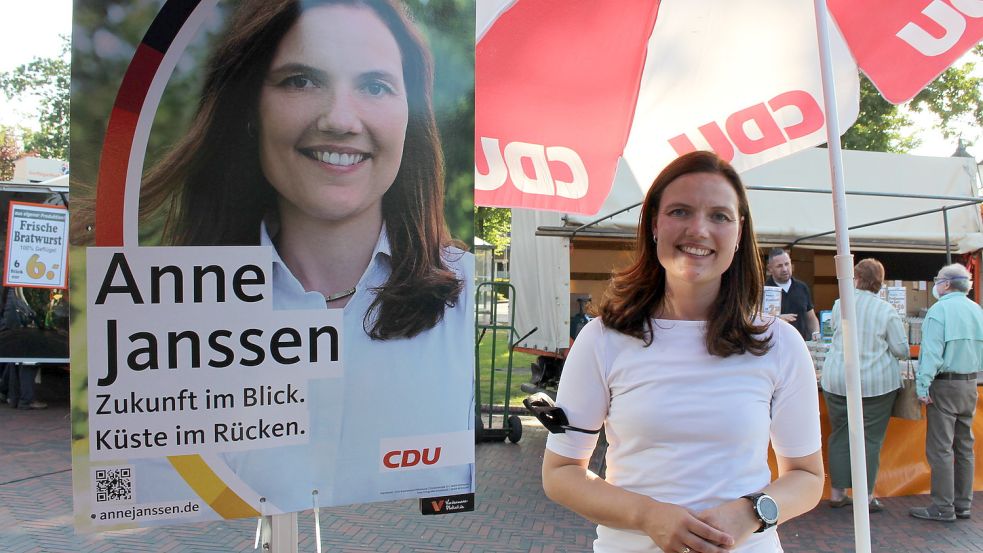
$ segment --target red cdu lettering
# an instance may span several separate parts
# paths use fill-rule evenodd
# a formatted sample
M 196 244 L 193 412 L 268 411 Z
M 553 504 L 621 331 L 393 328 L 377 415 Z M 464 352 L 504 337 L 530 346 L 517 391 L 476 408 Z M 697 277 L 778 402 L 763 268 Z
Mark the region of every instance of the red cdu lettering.
M 824 113 L 815 98 L 806 91 L 794 90 L 779 95 L 768 102 L 768 105 L 775 114 L 785 108 L 792 108 L 797 109 L 801 116 L 801 122 L 782 128 L 789 140 L 795 140 L 819 130 L 823 127 L 825 120 Z
M 716 122 L 712 122 L 701 126 L 698 129 L 713 151 L 727 161 L 732 161 L 734 157 L 734 147 Z M 670 144 L 679 155 L 691 152 L 697 149 L 691 140 L 684 134 L 668 140 Z
M 725 160 L 732 161 L 735 155 L 735 150 L 747 155 L 757 154 L 781 145 L 789 141 L 806 136 L 822 128 L 825 121 L 823 112 L 818 103 L 810 93 L 800 90 L 793 90 L 774 97 L 767 104 L 761 103 L 742 109 L 727 117 L 723 131 L 717 122 L 711 122 L 698 127 L 699 132 L 712 150 Z M 698 149 L 692 141 L 685 133 L 667 140 L 677 154 L 681 155 Z M 802 120 L 781 128 L 774 117 L 779 111 L 797 109 Z M 783 112 L 782 120 L 788 120 Z
M 909 100 L 966 52 L 978 44 L 983 37 L 983 0 L 926 0 L 903 2 L 895 0 L 827 0 L 828 7 L 860 68 L 888 101 L 898 104 Z
M 897 32 L 896 36 L 924 55 L 931 57 L 939 56 L 949 51 L 958 43 L 965 33 L 967 25 L 966 16 L 976 18 L 983 17 L 983 1 L 977 0 L 952 0 L 952 6 L 941 0 L 934 0 L 920 12 L 933 22 L 929 31 L 919 24 L 913 21 L 906 24 L 901 30 Z
M 529 194 L 555 196 L 572 199 L 579 199 L 587 194 L 589 181 L 587 171 L 583 161 L 577 152 L 570 148 L 562 146 L 548 146 L 517 141 L 506 144 L 503 151 L 497 138 L 481 137 L 480 142 L 484 160 L 476 159 L 475 189 L 481 191 L 494 191 L 510 180 L 518 191 Z M 570 175 L 570 181 L 560 180 L 554 176 L 554 169 Z
M 416 450 L 404 450 L 402 454 L 401 462 L 400 467 L 410 467 L 414 466 L 419 463 L 421 456 L 420 452 Z
M 440 456 L 441 446 L 434 449 L 434 454 L 432 458 L 428 458 L 429 448 L 424 448 L 423 453 L 422 460 L 425 465 L 432 465 L 437 463 Z
M 727 133 L 737 149 L 746 154 L 755 154 L 787 142 L 766 106 L 762 103 L 739 111 L 728 117 L 726 123 Z M 748 127 L 750 122 L 761 138 L 751 138 Z
M 424 448 L 422 451 L 413 449 L 390 451 L 383 456 L 383 462 L 384 466 L 391 469 L 411 467 L 418 465 L 421 461 L 425 465 L 434 465 L 440 460 L 441 447 L 435 447 L 431 453 L 431 448 Z
M 392 451 L 385 454 L 383 458 L 383 464 L 388 468 L 397 468 L 400 466 L 398 461 L 393 462 L 393 459 L 399 457 L 401 451 Z

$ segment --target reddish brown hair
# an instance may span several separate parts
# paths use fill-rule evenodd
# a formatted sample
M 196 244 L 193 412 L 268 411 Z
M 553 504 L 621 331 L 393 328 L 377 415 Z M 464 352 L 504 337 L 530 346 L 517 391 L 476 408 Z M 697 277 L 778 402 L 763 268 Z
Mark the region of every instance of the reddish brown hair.
M 885 269 L 881 262 L 875 259 L 868 258 L 862 260 L 856 264 L 854 269 L 855 273 L 856 287 L 860 289 L 875 293 L 879 292 L 882 286 L 885 274 Z
M 707 320 L 706 347 L 710 354 L 725 357 L 735 354 L 751 353 L 762 356 L 769 348 L 769 338 L 760 336 L 767 326 L 754 324 L 759 313 L 763 288 L 763 274 L 746 193 L 738 175 L 731 165 L 712 152 L 696 151 L 679 157 L 667 166 L 655 179 L 644 200 L 636 240 L 635 260 L 629 267 L 615 274 L 606 292 L 600 312 L 605 325 L 625 334 L 641 339 L 649 346 L 654 336 L 652 317 L 665 299 L 665 270 L 659 262 L 655 245 L 651 235 L 664 191 L 676 178 L 693 173 L 708 173 L 722 176 L 732 185 L 738 197 L 738 214 L 742 221 L 740 245 L 731 265 L 722 275 L 720 291 L 712 306 Z

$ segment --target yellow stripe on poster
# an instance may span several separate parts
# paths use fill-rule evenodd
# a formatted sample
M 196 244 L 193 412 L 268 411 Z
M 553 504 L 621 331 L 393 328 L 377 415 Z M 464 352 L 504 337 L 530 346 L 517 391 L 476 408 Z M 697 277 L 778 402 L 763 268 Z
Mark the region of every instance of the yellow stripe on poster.
M 199 496 L 217 513 L 225 519 L 256 517 L 262 515 L 252 507 L 225 484 L 222 480 L 208 465 L 200 455 L 168 456 L 169 461 L 179 474 Z

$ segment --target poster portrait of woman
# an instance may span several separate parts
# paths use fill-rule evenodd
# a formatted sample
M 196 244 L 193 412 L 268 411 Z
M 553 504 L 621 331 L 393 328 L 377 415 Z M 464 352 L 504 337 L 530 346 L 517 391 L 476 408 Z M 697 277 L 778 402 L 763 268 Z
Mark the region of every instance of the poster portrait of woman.
M 471 238 L 473 135 L 466 122 L 473 119 L 473 59 L 455 50 L 473 45 L 472 12 L 451 1 L 437 20 L 435 3 L 388 0 L 248 0 L 217 3 L 177 65 L 155 115 L 139 192 L 140 246 L 220 247 L 265 246 L 272 250 L 272 309 L 340 312 L 342 376 L 311 380 L 304 399 L 311 419 L 307 444 L 216 452 L 206 460 L 230 488 L 243 487 L 282 513 L 310 508 L 315 489 L 321 506 L 473 492 L 474 359 L 473 256 L 465 250 Z M 77 5 L 74 56 L 83 62 L 73 70 L 73 97 L 89 98 L 73 116 L 73 157 L 77 216 L 73 224 L 73 245 L 91 244 L 100 224 L 100 192 L 94 186 L 99 144 L 114 86 L 118 87 L 132 45 L 122 42 L 129 27 L 147 26 L 158 3 L 146 1 L 126 7 Z M 136 502 L 177 500 L 191 492 L 170 459 L 141 459 L 131 463 L 155 477 L 140 479 Z M 440 443 L 440 435 L 471 448 L 470 455 Z M 423 452 L 412 466 L 402 451 Z M 218 518 L 212 511 L 187 520 Z

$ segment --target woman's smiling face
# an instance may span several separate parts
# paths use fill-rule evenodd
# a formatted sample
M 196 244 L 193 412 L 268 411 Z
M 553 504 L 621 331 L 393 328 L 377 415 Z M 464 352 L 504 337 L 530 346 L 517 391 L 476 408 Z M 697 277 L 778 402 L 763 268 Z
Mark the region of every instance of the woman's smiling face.
M 401 164 L 408 117 L 408 106 L 400 50 L 395 38 L 379 17 L 368 8 L 328 5 L 307 9 L 280 42 L 262 86 L 258 103 L 260 160 L 263 173 L 279 195 L 280 213 L 284 219 L 299 216 L 339 223 L 360 216 L 381 217 L 381 199 L 392 184 Z
M 673 284 L 696 284 L 719 283 L 721 276 L 730 266 L 740 239 L 743 220 L 739 213 L 738 196 L 730 182 L 722 175 L 711 173 L 689 173 L 676 178 L 663 191 L 654 225 L 653 232 L 657 239 L 657 253 L 660 264 L 665 268 L 668 288 L 673 288 Z

